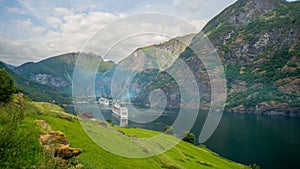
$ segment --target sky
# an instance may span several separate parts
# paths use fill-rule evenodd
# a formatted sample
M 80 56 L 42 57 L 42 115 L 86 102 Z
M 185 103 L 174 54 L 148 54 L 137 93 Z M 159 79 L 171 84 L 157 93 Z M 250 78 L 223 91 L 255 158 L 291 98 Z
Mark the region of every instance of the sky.
M 116 0 L 71 0 L 67 1 L 55 0 L 0 0 L 0 61 L 17 66 L 27 62 L 36 62 L 54 56 L 65 53 L 82 51 L 93 52 L 100 55 L 105 55 L 103 51 L 111 48 L 116 49 L 113 53 L 113 56 L 109 56 L 108 60 L 118 61 L 134 51 L 136 48 L 165 41 L 171 38 L 191 33 L 198 33 L 208 21 L 224 9 L 237 0 L 188 0 L 128 0 L 124 1 Z M 120 32 L 127 32 L 126 37 L 120 37 Z M 111 47 L 113 40 L 115 42 L 119 39 L 120 42 Z M 141 34 L 143 31 L 148 33 Z

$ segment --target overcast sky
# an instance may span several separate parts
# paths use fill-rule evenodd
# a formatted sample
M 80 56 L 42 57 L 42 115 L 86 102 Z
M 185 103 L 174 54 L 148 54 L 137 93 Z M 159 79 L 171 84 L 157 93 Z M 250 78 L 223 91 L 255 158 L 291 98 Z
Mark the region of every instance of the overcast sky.
M 157 12 L 167 14 L 175 17 L 182 18 L 198 29 L 188 29 L 184 30 L 176 29 L 177 25 L 173 23 L 163 25 L 159 22 L 152 21 L 140 25 L 135 19 L 136 26 L 124 23 L 117 26 L 110 34 L 114 35 L 119 30 L 127 30 L 131 29 L 142 30 L 151 30 L 154 28 L 162 32 L 171 31 L 170 36 L 162 36 L 154 35 L 140 36 L 127 41 L 132 45 L 127 48 L 125 43 L 118 48 L 126 48 L 123 53 L 120 49 L 120 56 L 116 56 L 116 61 L 120 59 L 121 55 L 125 57 L 128 51 L 132 52 L 134 48 L 164 41 L 170 38 L 174 35 L 179 36 L 189 33 L 196 33 L 213 17 L 229 5 L 235 2 L 235 0 L 157 0 L 128 0 L 124 1 L 116 0 L 92 0 L 88 1 L 84 0 L 71 0 L 67 1 L 57 0 L 0 0 L 0 60 L 13 65 L 18 65 L 30 61 L 36 62 L 49 57 L 64 53 L 84 50 L 94 52 L 98 54 L 97 49 L 93 46 L 84 47 L 88 39 L 103 27 L 113 22 L 118 22 L 119 19 L 146 12 Z M 96 46 L 105 46 L 111 37 L 105 35 L 106 39 L 98 40 Z M 145 20 L 141 16 L 140 20 L 141 24 Z

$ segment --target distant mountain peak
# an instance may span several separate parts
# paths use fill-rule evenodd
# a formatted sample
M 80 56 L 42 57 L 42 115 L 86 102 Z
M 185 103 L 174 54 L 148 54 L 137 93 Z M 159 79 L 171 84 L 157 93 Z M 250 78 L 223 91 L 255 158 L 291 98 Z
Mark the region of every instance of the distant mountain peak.
M 165 69 L 172 65 L 173 63 L 178 57 L 185 49 L 190 43 L 195 35 L 196 34 L 190 34 L 182 36 L 173 38 L 165 42 L 159 43 L 161 44 L 156 44 L 139 48 L 137 49 L 131 54 L 127 57 L 118 63 L 131 67 L 134 70 L 143 70 L 145 67 L 145 65 L 148 66 L 155 68 L 164 70 Z

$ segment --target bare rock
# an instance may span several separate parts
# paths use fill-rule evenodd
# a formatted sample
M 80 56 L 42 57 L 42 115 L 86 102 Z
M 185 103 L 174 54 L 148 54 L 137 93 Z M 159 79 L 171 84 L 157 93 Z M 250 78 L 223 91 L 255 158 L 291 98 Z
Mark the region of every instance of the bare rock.
M 72 157 L 80 155 L 82 152 L 83 151 L 79 148 L 70 148 L 69 145 L 66 145 L 60 144 L 56 150 L 55 152 L 55 156 L 62 157 L 60 158 L 67 159 L 71 159 Z
M 40 136 L 40 143 L 43 145 L 55 144 L 59 144 L 68 145 L 69 143 L 66 137 L 63 132 L 57 131 L 52 131 L 50 132 Z
M 46 133 L 42 135 L 41 135 L 39 139 L 41 144 L 44 146 L 46 153 L 52 156 L 61 158 L 65 160 L 71 159 L 71 158 L 79 155 L 82 153 L 82 149 L 78 148 L 72 148 L 69 146 L 69 142 L 67 138 L 63 132 L 57 131 L 50 131 Z M 37 122 L 44 128 L 48 128 L 49 130 L 50 126 L 43 120 L 38 120 Z

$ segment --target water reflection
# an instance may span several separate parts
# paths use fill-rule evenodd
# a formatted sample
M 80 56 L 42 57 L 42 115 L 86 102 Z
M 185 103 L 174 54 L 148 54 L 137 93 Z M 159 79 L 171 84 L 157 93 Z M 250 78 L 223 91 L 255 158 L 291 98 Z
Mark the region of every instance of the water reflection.
M 121 118 L 113 113 L 111 113 L 111 119 L 114 125 L 117 125 L 121 127 L 128 127 L 128 119 L 124 118 Z
M 120 122 L 119 126 L 122 127 L 128 127 L 128 119 L 121 118 L 120 121 Z

